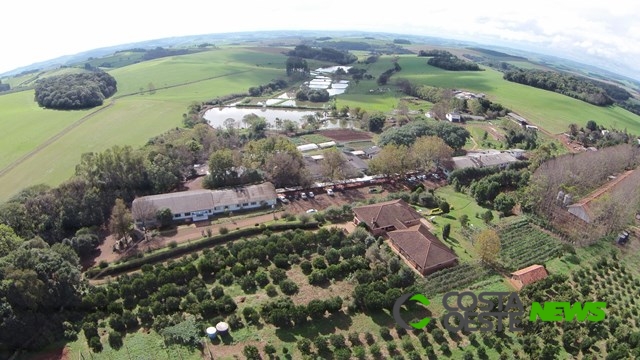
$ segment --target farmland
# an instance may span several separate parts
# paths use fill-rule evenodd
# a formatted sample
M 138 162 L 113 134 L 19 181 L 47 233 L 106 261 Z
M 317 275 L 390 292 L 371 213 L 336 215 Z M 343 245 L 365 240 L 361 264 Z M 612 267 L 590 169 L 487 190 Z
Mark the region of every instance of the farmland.
M 0 171 L 27 154 L 38 149 L 33 155 L 16 163 L 14 168 L 0 174 L 0 200 L 5 200 L 24 187 L 40 183 L 56 185 L 71 176 L 83 152 L 101 151 L 114 145 L 131 145 L 135 147 L 142 145 L 151 137 L 158 135 L 172 127 L 181 126 L 182 115 L 192 101 L 202 101 L 235 92 L 244 92 L 251 86 L 266 83 L 283 74 L 283 56 L 246 49 L 227 49 L 144 62 L 113 70 L 111 74 L 117 79 L 119 88 L 113 105 L 87 119 L 82 118 L 96 110 L 70 111 L 41 110 L 33 100 L 33 91 L 29 90 L 0 96 L 0 125 L 3 130 L 0 136 L 0 152 L 4 155 L 0 160 Z M 151 95 L 149 87 L 151 82 L 155 90 Z M 55 141 L 46 142 L 54 137 Z
M 398 63 L 402 66 L 402 71 L 391 78 L 405 78 L 416 83 L 432 86 L 448 88 L 466 89 L 487 94 L 491 100 L 502 104 L 547 130 L 556 133 L 565 132 L 571 123 L 582 124 L 591 118 L 609 128 L 626 129 L 633 133 L 640 134 L 640 117 L 618 107 L 599 107 L 559 94 L 518 84 L 508 82 L 502 78 L 502 73 L 489 68 L 484 71 L 459 71 L 455 72 L 443 70 L 427 65 L 424 58 L 402 55 Z
M 504 225 L 499 233 L 501 241 L 501 248 L 500 257 L 504 263 L 505 267 L 513 271 L 535 264 L 545 263 L 548 260 L 557 256 L 560 252 L 561 246 L 560 242 L 552 237 L 548 234 L 539 230 L 529 223 L 526 218 L 522 218 Z

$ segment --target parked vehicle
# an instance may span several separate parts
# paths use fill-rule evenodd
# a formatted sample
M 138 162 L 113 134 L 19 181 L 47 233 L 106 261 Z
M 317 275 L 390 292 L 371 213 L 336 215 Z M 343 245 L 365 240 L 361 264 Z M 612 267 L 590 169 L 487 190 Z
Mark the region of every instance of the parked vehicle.
M 305 212 L 307 213 L 315 213 L 318 211 L 315 209 L 310 209 Z
M 334 191 L 331 189 L 327 189 L 327 194 L 330 196 L 334 196 Z
M 308 197 L 310 198 L 314 198 L 315 196 L 316 195 L 312 192 L 308 192 Z
M 300 198 L 304 200 L 307 200 L 307 196 L 303 191 L 300 195 Z

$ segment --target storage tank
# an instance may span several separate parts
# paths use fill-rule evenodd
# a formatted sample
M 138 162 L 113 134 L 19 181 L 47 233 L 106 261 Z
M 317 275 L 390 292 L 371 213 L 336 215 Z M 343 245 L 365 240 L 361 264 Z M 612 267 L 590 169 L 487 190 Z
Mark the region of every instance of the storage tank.
M 218 334 L 222 335 L 227 333 L 229 329 L 229 324 L 225 322 L 220 322 L 216 325 L 215 329 L 216 328 Z
M 217 335 L 217 331 L 216 327 L 208 327 L 206 330 L 206 332 L 208 336 L 211 340 L 213 340 L 215 339 Z

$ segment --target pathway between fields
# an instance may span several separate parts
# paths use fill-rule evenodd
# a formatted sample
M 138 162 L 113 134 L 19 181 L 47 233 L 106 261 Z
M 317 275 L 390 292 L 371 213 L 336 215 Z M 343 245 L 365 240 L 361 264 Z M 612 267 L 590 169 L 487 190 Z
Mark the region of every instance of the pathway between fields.
M 147 92 L 149 90 L 146 91 L 131 93 L 113 97 L 108 105 L 102 107 L 84 116 L 75 122 L 66 127 L 56 134 L 44 141 L 35 148 L 12 162 L 4 168 L 0 170 L 0 179 L 20 164 L 25 161 L 34 156 L 65 135 L 97 114 L 111 107 L 115 104 L 116 99 L 132 96 Z M 243 70 L 193 81 L 156 88 L 156 91 L 166 89 L 184 86 L 204 81 L 235 75 L 242 73 L 254 71 L 255 70 Z

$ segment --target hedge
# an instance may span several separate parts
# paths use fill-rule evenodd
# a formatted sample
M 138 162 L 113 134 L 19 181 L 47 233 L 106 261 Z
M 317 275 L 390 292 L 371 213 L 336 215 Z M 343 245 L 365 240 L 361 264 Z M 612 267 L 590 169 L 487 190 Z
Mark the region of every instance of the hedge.
M 288 223 L 266 225 L 266 227 L 253 227 L 232 231 L 226 234 L 221 234 L 185 244 L 162 252 L 149 254 L 141 258 L 133 259 L 123 263 L 105 268 L 92 268 L 85 272 L 85 277 L 93 279 L 99 279 L 108 276 L 118 275 L 125 272 L 141 268 L 143 265 L 155 263 L 203 249 L 213 245 L 222 244 L 234 240 L 259 234 L 266 230 L 275 231 L 282 231 L 294 229 L 309 229 L 318 228 L 319 222 L 310 222 L 303 224 L 300 222 L 292 222 Z

